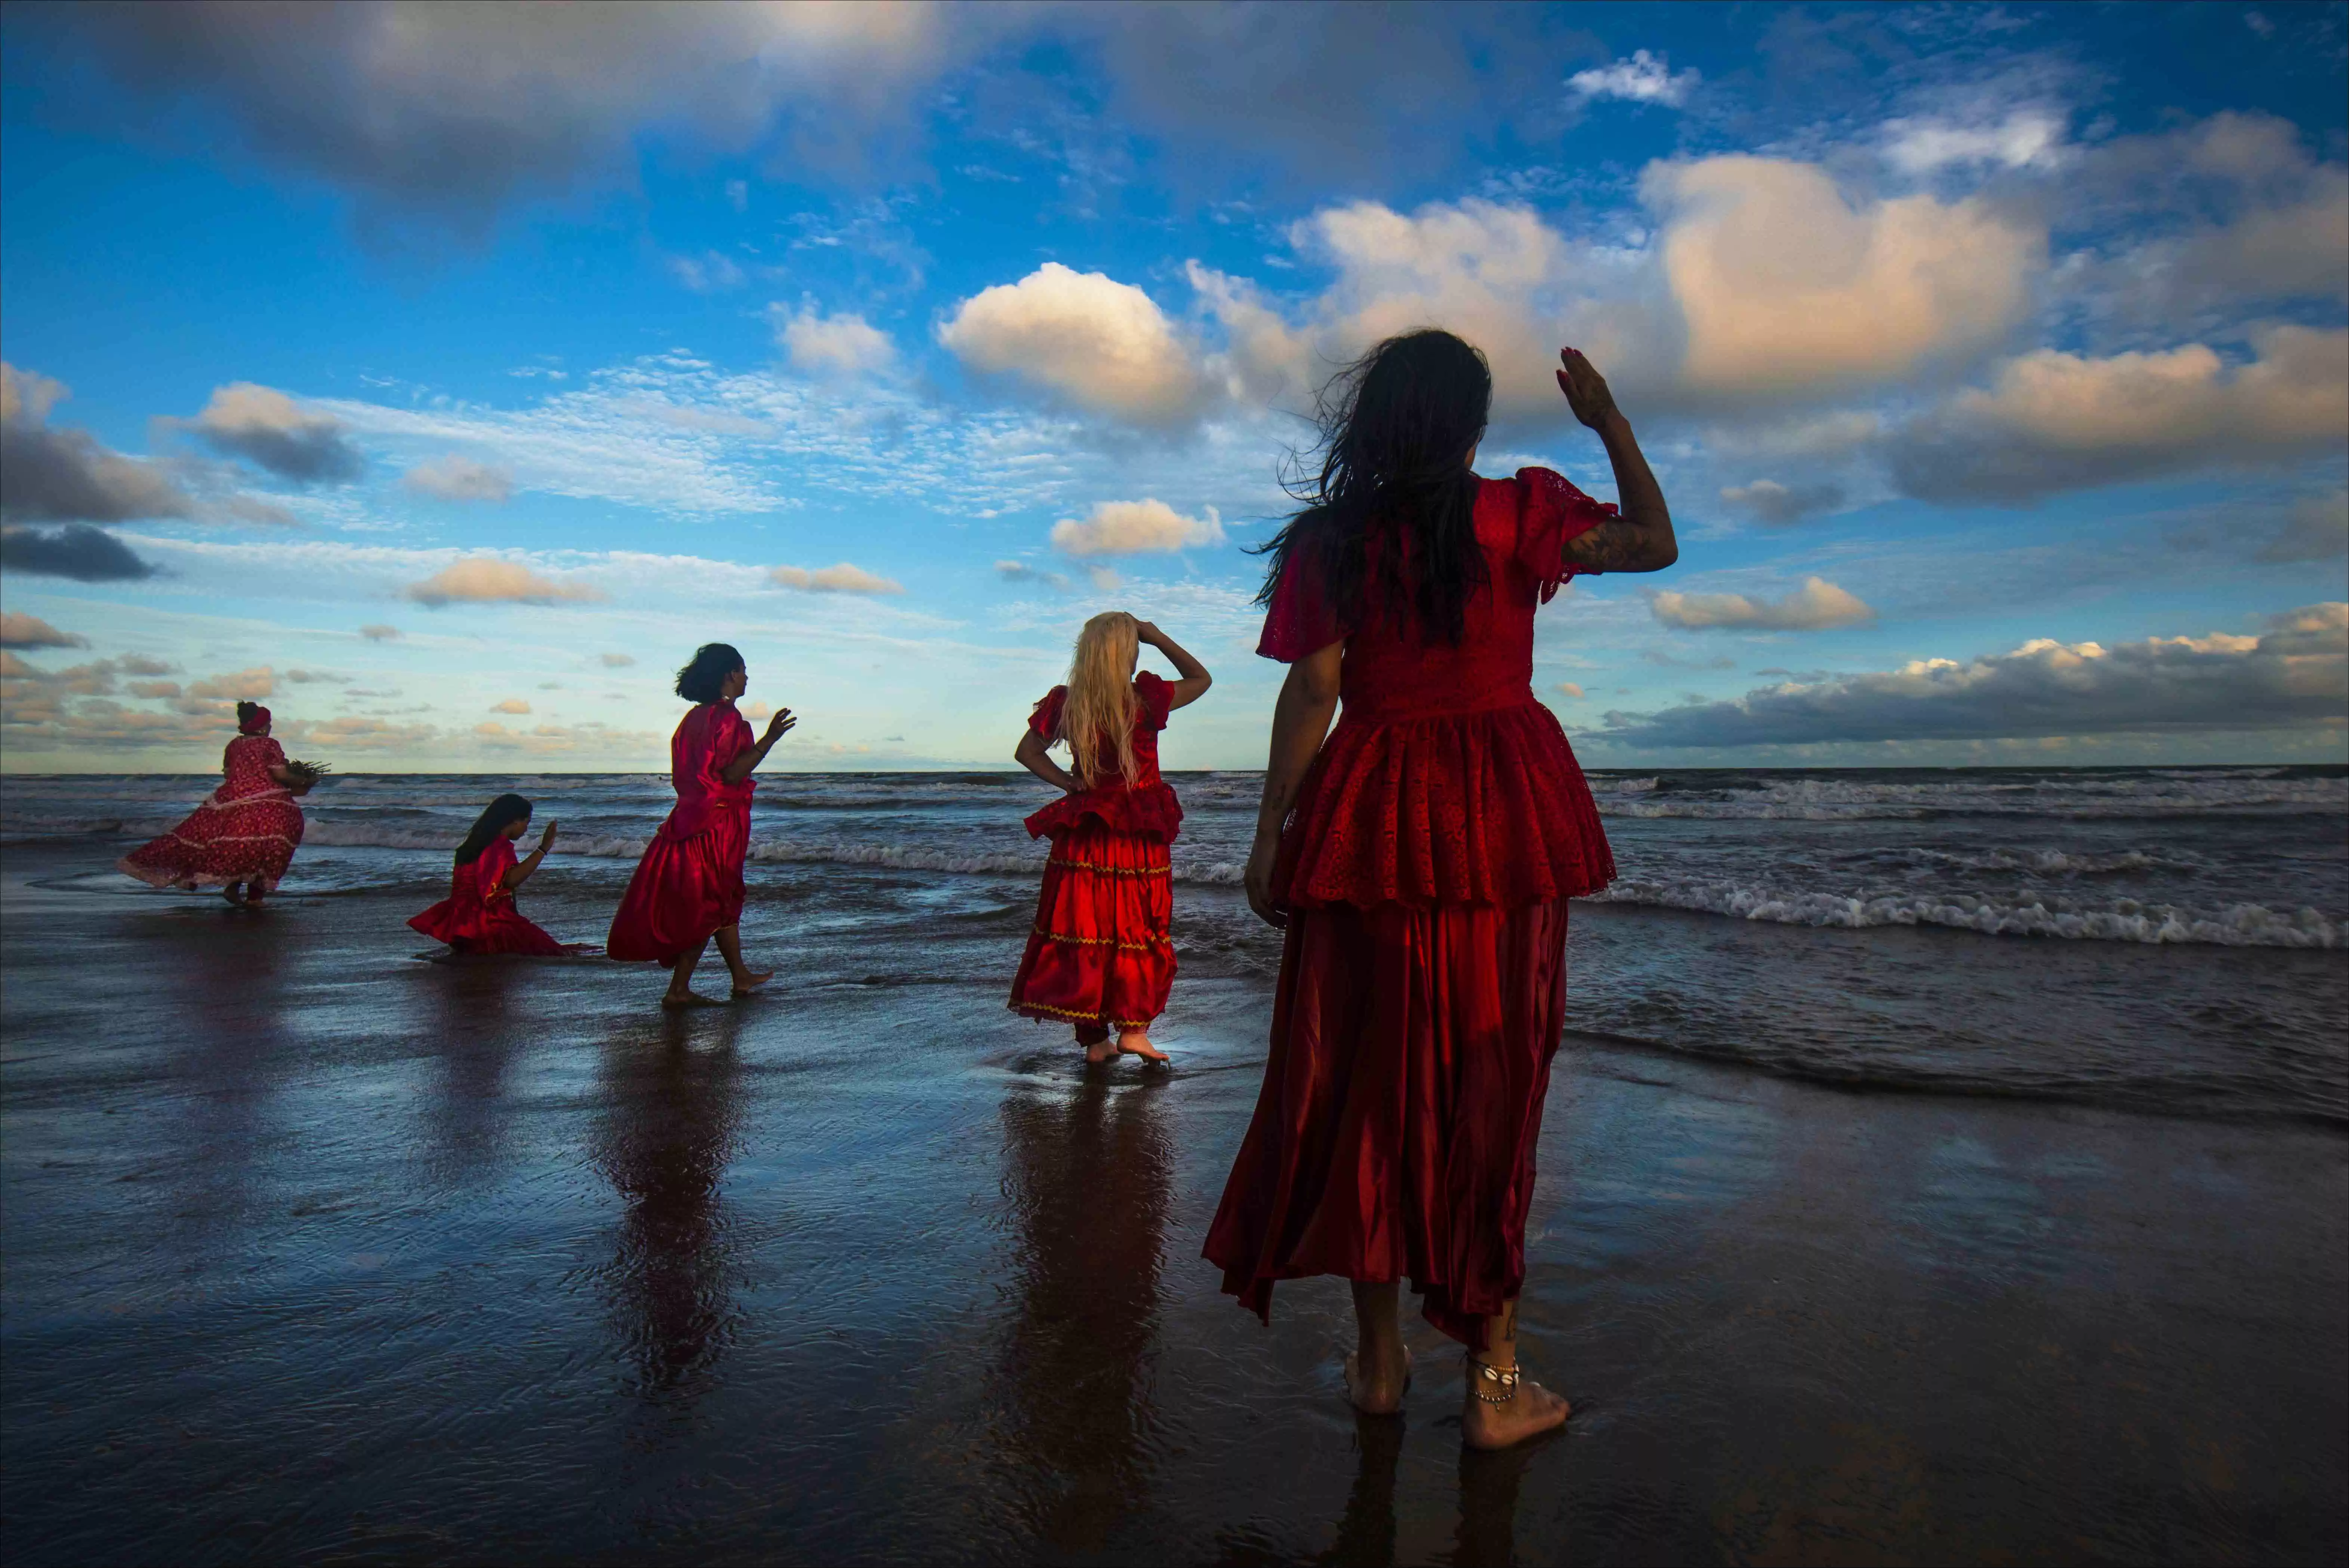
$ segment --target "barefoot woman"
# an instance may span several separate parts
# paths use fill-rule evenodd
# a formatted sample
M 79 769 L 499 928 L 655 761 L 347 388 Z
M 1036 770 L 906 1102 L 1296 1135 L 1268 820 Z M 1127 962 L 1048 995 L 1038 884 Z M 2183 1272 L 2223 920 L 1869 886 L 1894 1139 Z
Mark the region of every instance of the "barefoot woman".
M 216 887 L 230 902 L 260 902 L 279 885 L 304 835 L 305 821 L 295 798 L 308 792 L 317 775 L 302 765 L 290 763 L 279 743 L 272 737 L 270 710 L 248 701 L 237 703 L 239 735 L 224 748 L 222 765 L 224 783 L 176 827 L 117 861 L 119 870 L 153 887 L 191 890 Z
M 740 654 L 730 645 L 714 643 L 702 647 L 677 676 L 676 693 L 695 704 L 672 735 L 672 772 L 678 804 L 645 852 L 610 928 L 605 951 L 613 960 L 667 963 L 672 975 L 661 1005 L 674 1009 L 711 1003 L 690 990 L 690 979 L 713 934 L 731 975 L 733 995 L 743 996 L 769 981 L 771 971 L 750 971 L 743 962 L 738 936 L 753 784 L 749 776 L 795 722 L 788 709 L 776 711 L 757 741 L 734 702 L 747 690 L 747 671 Z
M 1346 1368 L 1350 1396 L 1366 1412 L 1397 1409 L 1408 1379 L 1396 1287 L 1409 1276 L 1427 1320 L 1468 1348 L 1463 1435 L 1472 1447 L 1503 1447 L 1562 1423 L 1567 1402 L 1518 1375 L 1515 1313 L 1524 1277 L 1524 1232 L 1550 1062 L 1563 1022 L 1568 898 L 1603 888 L 1614 867 L 1587 786 L 1556 720 L 1530 691 L 1534 611 L 1577 572 L 1660 570 L 1678 554 L 1663 497 L 1599 372 L 1570 349 L 1557 378 L 1576 417 L 1606 442 L 1624 515 L 1542 468 L 1488 482 L 1471 470 L 1490 407 L 1491 379 L 1481 354 L 1447 332 L 1422 330 L 1381 343 L 1325 396 L 1325 462 L 1306 506 L 1273 543 L 1261 653 L 1287 662 L 1247 885 L 1251 906 L 1287 934 L 1261 1096 L 1206 1242 L 1227 1292 L 1268 1318 L 1275 1281 L 1332 1272 L 1352 1280 L 1359 1344 Z

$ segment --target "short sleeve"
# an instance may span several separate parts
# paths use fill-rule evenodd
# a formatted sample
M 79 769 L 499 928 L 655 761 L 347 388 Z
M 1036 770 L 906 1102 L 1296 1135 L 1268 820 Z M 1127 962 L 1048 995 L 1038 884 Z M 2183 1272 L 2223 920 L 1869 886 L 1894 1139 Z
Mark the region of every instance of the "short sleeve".
M 1049 743 L 1057 738 L 1067 691 L 1065 686 L 1056 686 L 1034 706 L 1028 725 L 1030 732 Z
M 1137 702 L 1137 721 L 1142 727 L 1154 731 L 1164 730 L 1167 723 L 1174 694 L 1172 684 L 1154 672 L 1145 670 L 1136 674 L 1133 683 Z
M 1259 656 L 1292 664 L 1348 635 L 1329 598 L 1319 567 L 1303 548 L 1290 548 L 1267 608 L 1267 615 L 1257 652 Z
M 1568 578 L 1592 570 L 1565 560 L 1565 547 L 1574 539 L 1619 514 L 1616 504 L 1597 502 L 1556 472 L 1536 466 L 1519 470 L 1516 478 L 1524 490 L 1516 561 L 1538 583 L 1540 601 L 1547 603 Z

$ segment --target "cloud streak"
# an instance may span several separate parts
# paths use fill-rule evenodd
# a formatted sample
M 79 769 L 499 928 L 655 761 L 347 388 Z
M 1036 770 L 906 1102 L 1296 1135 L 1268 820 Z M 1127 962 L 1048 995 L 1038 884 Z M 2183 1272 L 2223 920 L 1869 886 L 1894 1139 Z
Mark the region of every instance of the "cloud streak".
M 1776 600 L 1758 599 L 1737 594 L 1692 594 L 1676 591 L 1657 592 L 1651 601 L 1651 613 L 1659 623 L 1685 629 L 1819 630 L 1856 625 L 1874 619 L 1876 612 L 1855 595 L 1816 576 L 1807 577 L 1798 589 Z

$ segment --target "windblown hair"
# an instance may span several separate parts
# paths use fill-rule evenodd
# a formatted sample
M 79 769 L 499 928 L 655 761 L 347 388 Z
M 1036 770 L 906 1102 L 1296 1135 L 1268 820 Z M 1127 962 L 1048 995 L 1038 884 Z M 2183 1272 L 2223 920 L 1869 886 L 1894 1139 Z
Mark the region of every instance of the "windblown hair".
M 1390 337 L 1332 378 L 1317 399 L 1319 472 L 1285 484 L 1302 507 L 1261 551 L 1271 557 L 1257 602 L 1268 603 L 1287 566 L 1300 554 L 1320 580 L 1341 626 L 1358 626 L 1377 618 L 1456 647 L 1464 635 L 1465 603 L 1489 582 L 1489 569 L 1473 527 L 1477 483 L 1465 460 L 1489 422 L 1492 378 L 1483 353 L 1450 332 L 1430 327 Z
M 726 677 L 746 666 L 740 653 L 731 645 L 714 642 L 698 647 L 691 660 L 676 673 L 675 694 L 698 705 L 719 701 Z
M 241 732 L 251 721 L 254 715 L 262 711 L 260 705 L 250 701 L 240 701 L 236 706 L 236 715 Z
M 516 794 L 507 793 L 495 797 L 479 816 L 455 853 L 455 865 L 461 866 L 471 864 L 510 825 L 518 820 L 527 822 L 534 810 L 531 801 Z
M 1097 787 L 1114 770 L 1129 785 L 1136 779 L 1137 766 L 1133 746 L 1136 703 L 1132 683 L 1139 648 L 1138 622 L 1130 613 L 1110 610 L 1087 620 L 1076 642 L 1056 740 L 1067 742 L 1078 778 L 1089 788 Z

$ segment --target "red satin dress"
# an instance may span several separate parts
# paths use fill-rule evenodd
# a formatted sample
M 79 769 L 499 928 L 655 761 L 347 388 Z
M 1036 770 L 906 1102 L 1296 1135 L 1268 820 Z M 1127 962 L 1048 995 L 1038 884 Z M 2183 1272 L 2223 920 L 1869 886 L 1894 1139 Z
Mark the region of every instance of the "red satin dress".
M 750 727 L 729 700 L 696 706 L 685 716 L 672 737 L 672 774 L 678 803 L 643 855 L 609 929 L 605 953 L 615 961 L 669 963 L 708 940 L 717 930 L 738 924 L 744 898 L 743 866 L 747 852 L 753 780 L 727 784 L 721 770 L 755 744 Z
M 1065 796 L 1024 820 L 1031 837 L 1051 838 L 1035 924 L 1013 984 L 1009 1006 L 1028 1017 L 1070 1023 L 1087 1042 L 1103 1039 L 1111 1029 L 1142 1029 L 1164 1011 L 1177 963 L 1171 938 L 1172 879 L 1168 845 L 1178 834 L 1183 809 L 1158 770 L 1158 735 L 1167 722 L 1174 690 L 1163 678 L 1144 670 L 1133 678 L 1136 709 L 1132 742 L 1137 774 L 1131 785 L 1117 775 L 1093 788 Z M 1049 742 L 1057 736 L 1068 691 L 1055 686 L 1030 714 L 1030 730 Z
M 1599 890 L 1615 876 L 1611 855 L 1586 782 L 1556 719 L 1530 689 L 1535 611 L 1573 574 L 1565 544 L 1614 514 L 1548 470 L 1525 469 L 1512 481 L 1481 481 L 1474 515 L 1491 584 L 1471 598 L 1456 649 L 1385 623 L 1340 626 L 1301 558 L 1276 584 L 1258 652 L 1290 663 L 1344 637 L 1340 718 L 1303 783 L 1280 843 L 1272 897 L 1290 911 L 1263 1086 L 1204 1250 L 1224 1272 L 1223 1290 L 1268 1320 L 1274 1282 L 1320 1273 L 1375 1283 L 1409 1278 L 1432 1324 L 1481 1350 L 1485 1320 L 1523 1288 L 1525 1230 L 1549 1069 L 1565 1015 L 1567 899 Z
M 116 868 L 153 887 L 192 890 L 245 883 L 274 891 L 304 835 L 305 819 L 291 790 L 276 782 L 269 769 L 285 765 L 285 753 L 274 737 L 243 734 L 228 743 L 223 753 L 224 783 L 175 828 L 119 859 Z
M 462 953 L 561 956 L 582 950 L 562 944 L 519 912 L 513 891 L 505 885 L 504 877 L 518 863 L 512 842 L 499 836 L 471 862 L 454 867 L 450 897 L 407 921 L 410 928 Z

